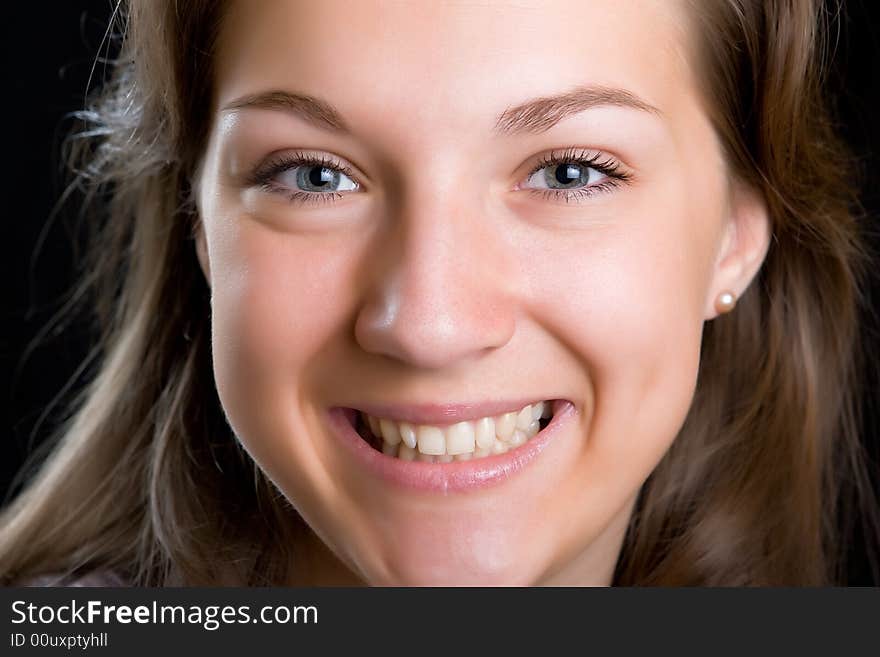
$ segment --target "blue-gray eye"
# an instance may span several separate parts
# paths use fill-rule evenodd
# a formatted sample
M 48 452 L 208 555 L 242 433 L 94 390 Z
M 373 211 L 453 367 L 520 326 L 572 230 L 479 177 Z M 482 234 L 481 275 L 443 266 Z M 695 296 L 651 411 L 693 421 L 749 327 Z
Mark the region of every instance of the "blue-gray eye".
M 561 163 L 555 163 L 542 167 L 529 176 L 525 184 L 533 183 L 530 188 L 545 189 L 568 189 L 586 187 L 602 181 L 609 176 L 594 168 L 576 163 L 565 162 Z
M 358 188 L 358 184 L 343 172 L 333 168 L 312 164 L 304 164 L 289 168 L 276 175 L 277 182 L 291 190 L 317 193 L 351 191 Z

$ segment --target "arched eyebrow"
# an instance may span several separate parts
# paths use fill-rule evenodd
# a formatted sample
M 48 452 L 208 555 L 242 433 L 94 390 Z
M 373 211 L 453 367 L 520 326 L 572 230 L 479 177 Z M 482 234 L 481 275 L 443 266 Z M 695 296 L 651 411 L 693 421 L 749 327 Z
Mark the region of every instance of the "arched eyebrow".
M 280 90 L 272 90 L 240 97 L 223 106 L 221 112 L 235 111 L 249 108 L 287 111 L 321 128 L 328 129 L 335 132 L 350 132 L 340 113 L 329 103 L 312 96 Z
M 658 109 L 627 90 L 603 86 L 590 85 L 577 87 L 561 94 L 534 98 L 513 106 L 508 106 L 497 118 L 494 128 L 495 133 L 501 135 L 545 132 L 567 117 L 600 106 L 619 106 L 646 112 L 657 115 L 663 115 Z M 328 102 L 313 96 L 281 90 L 273 90 L 240 97 L 223 106 L 222 111 L 235 111 L 248 108 L 271 109 L 290 112 L 320 128 L 345 133 L 350 131 L 340 112 Z
M 600 106 L 615 106 L 633 109 L 661 116 L 661 111 L 627 90 L 603 86 L 590 85 L 577 87 L 570 91 L 555 95 L 535 98 L 514 106 L 510 106 L 501 113 L 495 124 L 495 132 L 502 135 L 511 135 L 521 133 L 541 133 L 548 130 L 567 117 Z

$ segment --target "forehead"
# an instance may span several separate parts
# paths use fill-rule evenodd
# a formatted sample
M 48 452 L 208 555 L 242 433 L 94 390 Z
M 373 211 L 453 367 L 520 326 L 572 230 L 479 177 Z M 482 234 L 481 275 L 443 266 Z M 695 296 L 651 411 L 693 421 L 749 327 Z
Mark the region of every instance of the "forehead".
M 528 98 L 555 95 L 586 84 L 624 89 L 665 113 L 695 94 L 685 52 L 684 8 L 675 0 L 602 1 L 554 0 L 522 0 L 469 2 L 384 0 L 324 0 L 320 3 L 291 0 L 239 0 L 231 3 L 224 17 L 217 48 L 216 76 L 218 108 L 238 97 L 273 89 L 288 90 L 330 100 L 345 118 L 365 134 L 388 132 L 390 122 L 395 131 L 417 132 L 430 124 L 432 133 L 440 137 L 490 131 L 501 111 Z

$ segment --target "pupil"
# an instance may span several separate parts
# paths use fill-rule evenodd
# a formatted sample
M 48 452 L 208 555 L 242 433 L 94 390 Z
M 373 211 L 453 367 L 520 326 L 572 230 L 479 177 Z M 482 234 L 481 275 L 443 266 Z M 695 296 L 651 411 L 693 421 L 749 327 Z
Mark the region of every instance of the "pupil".
M 580 169 L 578 166 L 569 164 L 559 165 L 556 169 L 555 175 L 556 181 L 562 184 L 569 184 L 578 181 L 581 176 Z
M 312 167 L 309 172 L 308 177 L 309 181 L 312 185 L 320 187 L 333 180 L 332 171 L 326 168 L 320 167 Z

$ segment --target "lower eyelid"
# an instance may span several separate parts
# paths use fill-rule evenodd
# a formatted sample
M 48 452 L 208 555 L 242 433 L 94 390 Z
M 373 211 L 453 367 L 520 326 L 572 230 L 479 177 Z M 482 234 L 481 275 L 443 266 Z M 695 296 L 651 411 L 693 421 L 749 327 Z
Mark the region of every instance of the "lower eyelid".
M 612 188 L 617 187 L 616 183 L 607 181 L 591 187 L 568 190 L 557 190 L 546 188 L 521 188 L 533 197 L 551 201 L 561 201 L 567 204 L 610 192 Z M 291 203 L 316 206 L 335 202 L 354 192 L 355 190 L 344 192 L 306 192 L 277 187 L 267 184 L 261 186 L 262 191 L 281 197 Z
M 557 190 L 549 188 L 524 188 L 523 191 L 527 191 L 533 196 L 539 197 L 546 200 L 561 200 L 567 203 L 601 194 L 609 193 L 619 186 L 619 182 L 613 179 L 609 179 L 590 187 L 566 190 Z

